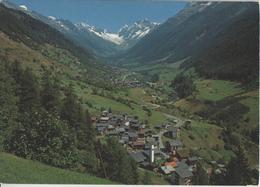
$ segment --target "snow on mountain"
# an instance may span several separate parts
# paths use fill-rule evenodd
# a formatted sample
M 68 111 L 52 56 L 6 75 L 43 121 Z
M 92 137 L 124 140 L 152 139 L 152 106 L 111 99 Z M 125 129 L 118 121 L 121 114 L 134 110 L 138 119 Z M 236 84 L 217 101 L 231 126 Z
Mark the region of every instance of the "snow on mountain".
M 143 37 L 156 27 L 160 23 L 151 22 L 146 19 L 143 20 L 139 21 L 138 21 L 134 23 L 134 24 L 130 26 L 126 25 L 122 28 L 119 30 L 118 34 L 126 40 L 128 40 L 139 39 Z
M 103 29 L 99 29 L 82 22 L 80 23 L 75 24 L 78 29 L 87 31 L 91 32 L 104 39 L 114 43 L 118 45 L 130 46 L 134 45 L 137 41 L 146 35 L 156 27 L 160 23 L 151 22 L 146 19 L 144 20 L 138 21 L 134 23 L 134 24 L 130 26 L 126 25 L 124 26 L 116 33 L 107 32 L 107 31 Z
M 105 30 L 96 28 L 93 26 L 91 26 L 85 23 L 81 22 L 82 23 L 75 24 L 78 29 L 88 31 L 93 33 L 98 36 L 102 38 L 118 45 L 122 44 L 124 41 L 125 40 L 116 33 L 112 33 L 108 32 Z
M 25 11 L 27 11 L 28 10 L 27 6 L 23 5 L 20 5 L 19 8 Z

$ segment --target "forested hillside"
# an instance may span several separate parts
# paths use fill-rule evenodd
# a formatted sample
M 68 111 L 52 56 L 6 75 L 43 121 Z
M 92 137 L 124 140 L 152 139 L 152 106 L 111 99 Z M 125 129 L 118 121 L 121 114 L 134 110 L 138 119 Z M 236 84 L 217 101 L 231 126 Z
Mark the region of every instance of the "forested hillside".
M 257 23 L 259 23 L 258 4 L 254 3 L 202 2 L 204 3 L 190 3 L 179 13 L 175 16 L 169 19 L 155 30 L 142 39 L 138 44 L 127 52 L 121 59 L 122 64 L 126 63 L 136 65 L 148 64 L 152 65 L 166 63 L 173 63 L 185 59 L 181 66 L 186 68 L 190 68 L 194 67 L 199 74 L 204 77 L 216 79 L 223 79 L 248 83 L 257 79 L 258 73 L 258 44 L 259 28 Z

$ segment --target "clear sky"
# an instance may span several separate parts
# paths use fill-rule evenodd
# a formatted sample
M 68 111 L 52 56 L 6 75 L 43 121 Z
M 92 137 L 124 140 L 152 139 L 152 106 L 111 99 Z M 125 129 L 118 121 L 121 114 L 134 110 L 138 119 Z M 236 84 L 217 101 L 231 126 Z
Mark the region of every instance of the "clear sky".
M 61 18 L 69 20 L 75 23 L 80 22 L 85 22 L 89 24 L 97 27 L 106 29 L 113 32 L 117 31 L 126 24 L 131 24 L 138 20 L 146 18 L 152 21 L 161 23 L 167 20 L 168 18 L 173 16 L 180 10 L 184 7 L 186 3 L 182 2 L 165 0 L 8 0 L 18 5 L 25 5 L 31 10 L 37 11 L 39 13 L 46 16 L 53 16 L 57 18 Z

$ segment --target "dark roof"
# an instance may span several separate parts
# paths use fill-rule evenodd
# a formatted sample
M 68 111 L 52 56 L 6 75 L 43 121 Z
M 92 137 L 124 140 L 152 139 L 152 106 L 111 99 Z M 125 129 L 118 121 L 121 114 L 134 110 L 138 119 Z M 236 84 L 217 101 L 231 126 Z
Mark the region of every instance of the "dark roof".
M 96 127 L 106 127 L 110 124 L 107 123 L 96 123 Z
M 141 166 L 146 167 L 150 165 L 150 163 L 146 161 L 145 161 L 141 163 Z
M 138 137 L 138 134 L 135 132 L 128 132 L 128 136 L 131 137 Z
M 188 178 L 193 176 L 193 173 L 190 171 L 188 166 L 187 167 L 184 165 L 188 165 L 186 164 L 182 162 L 178 162 L 177 165 L 176 169 L 175 170 L 178 175 L 182 178 Z M 178 165 L 178 163 L 183 163 L 183 164 Z
M 121 133 L 125 132 L 125 128 L 121 127 L 119 128 L 117 128 L 116 131 L 120 133 Z
M 102 131 L 106 129 L 106 127 L 97 127 L 98 132 L 99 131 Z
M 198 157 L 194 156 L 193 157 L 189 157 L 188 160 L 191 161 L 197 161 L 198 159 Z
M 145 161 L 146 158 L 145 157 L 142 152 L 133 152 L 129 154 L 135 161 L 139 163 Z
M 182 146 L 182 142 L 179 140 L 172 140 L 171 142 L 170 140 L 170 145 L 176 147 L 181 147 Z
M 162 128 L 162 125 L 160 124 L 158 124 L 153 127 L 157 128 Z
M 118 135 L 118 132 L 114 130 L 113 131 L 109 131 L 107 134 L 108 136 L 117 135 Z

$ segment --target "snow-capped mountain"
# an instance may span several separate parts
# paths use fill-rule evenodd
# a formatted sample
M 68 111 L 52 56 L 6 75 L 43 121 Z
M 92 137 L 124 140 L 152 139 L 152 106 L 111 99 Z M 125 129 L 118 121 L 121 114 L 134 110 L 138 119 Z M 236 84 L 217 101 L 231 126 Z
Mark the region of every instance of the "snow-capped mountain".
M 159 23 L 151 22 L 146 19 L 144 20 L 138 21 L 131 25 L 130 26 L 126 25 L 123 27 L 116 33 L 107 32 L 105 29 L 99 29 L 82 22 L 77 24 L 76 23 L 77 28 L 83 31 L 90 32 L 91 32 L 104 39 L 121 46 L 122 47 L 128 48 L 132 46 L 138 42 L 139 40 L 150 32 L 157 26 L 159 25 Z
M 93 33 L 98 36 L 102 38 L 118 45 L 122 44 L 124 41 L 125 40 L 116 33 L 112 33 L 108 32 L 104 29 L 100 29 L 93 26 L 91 26 L 83 22 L 80 22 L 82 23 L 78 23 L 74 25 L 80 30 L 84 32 L 89 32 Z
M 66 37 L 82 47 L 93 52 L 98 56 L 104 57 L 107 56 L 112 56 L 117 53 L 122 52 L 134 46 L 138 41 L 149 33 L 156 28 L 159 24 L 146 19 L 138 21 L 131 25 L 126 25 L 117 32 L 113 33 L 109 32 L 105 29 L 95 27 L 83 22 L 77 23 L 73 23 L 67 20 L 56 18 L 52 15 L 48 16 L 44 16 L 30 9 L 24 5 L 16 5 L 6 0 L 0 0 L 0 4 L 1 3 L 10 8 L 22 11 L 27 14 L 34 18 L 39 20 L 47 24 L 56 29 L 65 35 Z
M 146 19 L 135 22 L 133 25 L 129 25 L 131 26 L 126 25 L 122 28 L 119 30 L 118 35 L 124 39 L 126 45 L 129 47 L 133 46 L 135 44 L 142 38 L 149 33 L 159 25 L 159 23 L 152 22 Z

